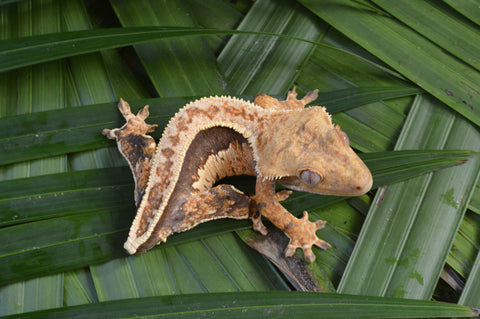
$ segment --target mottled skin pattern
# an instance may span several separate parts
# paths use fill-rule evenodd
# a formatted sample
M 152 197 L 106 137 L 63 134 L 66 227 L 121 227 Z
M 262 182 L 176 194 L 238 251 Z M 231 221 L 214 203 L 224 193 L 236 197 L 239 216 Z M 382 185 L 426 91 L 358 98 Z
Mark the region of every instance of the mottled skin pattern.
M 125 247 L 130 254 L 141 253 L 166 240 L 170 234 L 184 231 L 206 221 L 221 218 L 252 219 L 254 229 L 265 235 L 267 231 L 261 220 L 262 215 L 289 236 L 290 240 L 284 256 L 291 257 L 297 248 L 303 248 L 306 261 L 312 262 L 316 259 L 311 248 L 313 244 L 326 250 L 330 245 L 316 236 L 315 231 L 324 227 L 325 221 L 309 222 L 307 211 L 300 220 L 291 215 L 279 202 L 288 198 L 290 191 L 275 192 L 275 181 L 291 189 L 321 194 L 357 196 L 363 194 L 371 188 L 372 180 L 369 170 L 349 146 L 348 136 L 331 123 L 330 117 L 323 107 L 303 107 L 317 98 L 317 91 L 310 92 L 301 100 L 296 100 L 296 91 L 292 89 L 284 102 L 266 95 L 258 95 L 252 103 L 230 97 L 208 97 L 192 102 L 180 110 L 170 121 L 157 145 L 147 133 L 152 132 L 156 126 L 143 122 L 148 116 L 148 106 L 144 107 L 136 116 L 131 113 L 128 104 L 121 99 L 119 108 L 127 123 L 120 128 L 102 131 L 109 139 L 116 139 L 120 151 L 126 158 L 133 172 L 136 184 L 135 195 L 137 210 Z M 235 175 L 252 175 L 257 177 L 255 196 L 248 196 L 228 184 L 214 185 L 222 178 Z

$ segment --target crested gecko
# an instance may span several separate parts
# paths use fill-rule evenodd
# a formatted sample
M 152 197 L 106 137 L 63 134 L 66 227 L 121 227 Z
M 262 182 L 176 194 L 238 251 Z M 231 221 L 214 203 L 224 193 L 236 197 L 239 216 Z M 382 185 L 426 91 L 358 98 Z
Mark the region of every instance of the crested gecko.
M 279 183 L 290 189 L 321 194 L 356 196 L 371 190 L 372 176 L 367 167 L 350 147 L 348 136 L 333 124 L 325 108 L 320 106 L 304 107 L 317 98 L 317 90 L 310 92 L 298 101 L 295 88 L 288 92 L 286 101 L 280 101 L 267 95 L 257 95 L 253 103 L 230 97 L 206 97 L 187 104 L 169 122 L 158 144 L 147 134 L 153 132 L 157 125 L 146 124 L 145 120 L 149 115 L 148 104 L 135 115 L 125 101 L 120 100 L 118 107 L 126 122 L 121 128 L 104 129 L 102 133 L 108 138 L 116 140 L 119 150 L 128 162 L 135 180 L 135 190 L 134 195 L 137 211 L 124 247 L 131 254 L 141 253 L 166 240 L 170 234 L 187 230 L 200 223 L 219 218 L 251 219 L 255 230 L 266 236 L 267 231 L 261 220 L 262 215 L 290 237 L 290 241 L 285 250 L 285 257 L 291 257 L 297 248 L 303 248 L 306 262 L 312 262 L 316 259 L 312 251 L 312 244 L 327 250 L 331 245 L 317 237 L 316 230 L 323 228 L 326 222 L 321 220 L 309 221 L 307 211 L 300 220 L 290 214 L 279 202 L 288 198 L 291 192 L 286 190 L 275 192 L 275 182 Z M 256 175 L 255 195 L 249 196 L 227 184 L 215 184 L 223 178 L 237 175 Z

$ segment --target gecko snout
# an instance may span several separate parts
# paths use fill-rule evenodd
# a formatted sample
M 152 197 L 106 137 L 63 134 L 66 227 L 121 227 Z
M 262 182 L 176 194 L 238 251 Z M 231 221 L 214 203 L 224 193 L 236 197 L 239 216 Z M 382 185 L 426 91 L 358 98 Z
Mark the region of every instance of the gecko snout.
M 367 193 L 371 188 L 373 183 L 373 179 L 371 174 L 369 170 L 367 169 L 363 174 L 359 175 L 356 179 L 355 187 L 354 187 L 357 193 L 357 195 L 361 195 Z

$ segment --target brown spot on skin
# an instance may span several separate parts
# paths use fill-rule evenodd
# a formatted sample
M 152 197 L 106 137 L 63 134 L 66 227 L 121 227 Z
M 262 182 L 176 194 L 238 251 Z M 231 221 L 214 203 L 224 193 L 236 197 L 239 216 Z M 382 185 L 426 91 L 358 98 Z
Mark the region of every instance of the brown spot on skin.
M 186 114 L 187 112 L 187 116 L 186 118 L 191 120 L 192 118 L 197 117 L 202 117 L 206 116 L 208 117 L 211 115 L 205 112 L 205 111 L 198 108 L 190 108 L 185 110 Z M 210 120 L 212 119 L 210 118 L 209 118 Z
M 299 135 L 303 133 L 306 129 L 306 123 L 302 123 L 300 127 L 297 129 L 296 134 Z
M 283 231 L 288 233 L 291 229 L 293 229 L 295 225 L 293 224 L 295 223 L 291 222 L 287 224 L 286 224 L 283 229 Z
M 161 150 L 162 154 L 166 156 L 167 157 L 171 157 L 175 152 L 170 148 L 165 148 Z
M 176 126 L 177 131 L 181 132 L 186 131 L 188 131 L 190 127 L 188 122 L 184 119 L 182 118 L 178 123 Z
M 219 113 L 220 111 L 220 109 L 216 106 L 215 105 L 211 108 L 211 112 L 214 113 Z
M 175 136 L 171 136 L 169 137 L 171 144 L 175 145 L 179 143 L 179 139 L 180 140 L 178 135 L 173 135 Z
M 166 170 L 170 170 L 174 163 L 175 162 L 173 162 L 169 160 L 164 163 L 163 166 L 158 166 L 157 171 L 157 175 L 160 176 L 165 174 L 160 174 L 160 172 L 162 172 Z

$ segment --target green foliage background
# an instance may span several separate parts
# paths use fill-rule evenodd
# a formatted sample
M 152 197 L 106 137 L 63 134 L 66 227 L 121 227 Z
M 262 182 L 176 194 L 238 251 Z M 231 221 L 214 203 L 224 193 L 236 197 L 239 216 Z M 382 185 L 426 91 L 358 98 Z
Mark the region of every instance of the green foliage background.
M 222 317 L 246 315 L 280 317 L 307 316 L 324 312 L 326 317 L 397 317 L 470 316 L 473 310 L 455 304 L 480 307 L 480 256 L 480 217 L 479 156 L 462 150 L 480 151 L 480 74 L 479 69 L 480 17 L 476 3 L 466 0 L 423 1 L 275 0 L 238 1 L 216 0 L 197 1 L 115 0 L 106 1 L 0 0 L 0 278 L 0 315 L 22 314 L 33 317 L 85 315 L 128 317 L 136 314 L 193 317 L 208 313 Z M 121 248 L 134 214 L 132 177 L 113 143 L 100 136 L 102 128 L 119 126 L 123 121 L 114 106 L 121 96 L 136 109 L 150 103 L 151 122 L 163 127 L 178 108 L 198 96 L 233 95 L 250 99 L 259 92 L 281 97 L 296 84 L 300 95 L 317 88 L 321 91 L 315 104 L 325 105 L 372 170 L 376 189 L 364 196 L 350 199 L 295 193 L 284 204 L 295 216 L 308 209 L 311 218 L 328 220 L 327 227 L 317 233 L 334 247 L 327 251 L 314 250 L 318 260 L 313 265 L 302 264 L 302 253 L 298 252 L 296 269 L 278 258 L 277 247 L 253 232 L 249 221 L 220 220 L 172 237 L 166 243 L 141 256 L 127 257 Z M 448 301 L 449 305 L 416 302 L 408 299 Z M 465 164 L 418 176 L 424 172 L 466 162 Z M 323 293 L 300 293 L 292 291 L 305 289 Z M 260 248 L 270 259 L 248 247 Z M 376 299 L 362 296 L 395 297 Z

